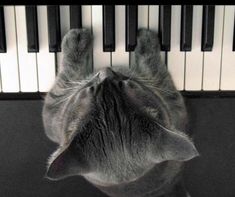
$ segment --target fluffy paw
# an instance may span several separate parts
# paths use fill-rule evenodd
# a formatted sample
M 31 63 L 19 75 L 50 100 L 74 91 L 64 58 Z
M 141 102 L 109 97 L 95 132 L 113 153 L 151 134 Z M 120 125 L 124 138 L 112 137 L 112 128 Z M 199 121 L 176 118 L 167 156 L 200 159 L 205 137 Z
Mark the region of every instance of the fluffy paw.
M 92 43 L 93 39 L 91 34 L 89 30 L 87 29 L 71 29 L 64 37 L 62 43 L 62 50 L 64 57 L 68 61 L 72 63 L 76 63 L 77 62 L 89 52 L 92 47 Z
M 155 53 L 155 54 L 160 52 L 160 48 L 159 41 L 157 33 L 156 33 L 153 31 L 145 29 L 139 29 L 137 37 L 137 45 L 135 51 L 138 55 L 143 55 L 143 56 Z

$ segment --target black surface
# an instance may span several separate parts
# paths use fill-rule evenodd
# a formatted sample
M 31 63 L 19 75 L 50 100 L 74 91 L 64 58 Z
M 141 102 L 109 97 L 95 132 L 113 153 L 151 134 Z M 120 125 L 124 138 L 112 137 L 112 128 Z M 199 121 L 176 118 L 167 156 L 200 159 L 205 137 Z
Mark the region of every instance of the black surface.
M 111 52 L 115 51 L 115 6 L 111 5 L 104 5 L 103 8 L 103 51 L 106 52 Z
M 4 13 L 4 9 L 3 6 L 0 6 L 0 53 L 5 53 L 7 50 L 6 46 L 6 42 L 5 27 Z
M 183 96 L 189 98 L 235 98 L 235 91 L 180 91 Z
M 44 92 L 35 92 L 31 93 L 27 92 L 28 93 L 24 93 L 20 92 L 22 93 L 0 93 L 0 100 L 43 100 L 44 96 L 45 98 L 46 93 Z
M 159 35 L 161 47 L 162 52 L 163 51 L 170 51 L 171 39 L 171 5 L 162 5 L 160 6 L 159 7 Z
M 28 6 L 28 4 L 25 8 L 26 16 L 26 20 L 27 36 L 27 40 L 28 52 L 39 52 L 38 34 L 38 30 L 37 15 L 37 7 L 35 6 Z
M 60 52 L 61 50 L 61 37 L 60 20 L 60 13 L 59 6 L 55 5 L 51 5 L 47 6 L 47 12 L 48 26 L 48 30 L 49 48 L 49 52 Z
M 81 5 L 71 5 L 70 8 L 70 29 L 77 28 L 82 28 L 82 14 Z
M 137 37 L 138 19 L 138 7 L 135 5 L 130 5 L 126 6 L 126 51 L 134 51 L 135 48 L 137 44 Z
M 187 105 L 190 116 L 190 122 L 189 131 L 194 132 L 194 140 L 197 148 L 200 153 L 200 157 L 199 157 L 187 162 L 184 173 L 186 186 L 192 194 L 192 197 L 235 197 L 235 186 L 234 188 L 235 179 L 235 123 L 234 119 L 235 115 L 235 98 L 213 99 L 206 98 L 204 99 L 188 99 Z
M 214 34 L 215 10 L 215 6 L 213 5 L 204 5 L 203 7 L 203 11 L 202 28 L 202 41 L 201 50 L 204 51 L 212 51 L 214 38 Z
M 54 182 L 48 180 L 43 177 L 45 173 L 48 156 L 55 150 L 57 146 L 46 138 L 43 131 L 41 114 L 42 106 L 42 101 L 0 101 L 0 156 L 1 160 L 0 165 L 0 196 L 3 197 L 74 197 L 72 196 L 81 197 L 104 197 L 104 195 L 81 177 L 72 177 L 62 181 Z
M 56 145 L 47 139 L 44 134 L 41 115 L 42 105 L 42 101 L 0 101 L 0 156 L 1 160 L 0 165 L 0 196 L 5 197 L 70 197 L 105 197 L 105 195 L 81 177 L 71 177 L 67 179 L 56 182 L 52 182 L 43 178 L 46 168 L 46 162 L 49 155 L 56 149 Z M 189 122 L 188 131 L 193 133 L 195 144 L 201 155 L 201 156 L 194 159 L 186 163 L 184 174 L 186 187 L 190 192 L 192 197 L 235 197 L 235 153 L 235 98 L 205 98 L 201 99 L 191 98 L 187 98 L 186 103 L 189 114 Z
M 187 98 L 235 98 L 235 91 L 180 91 L 182 95 L 186 97 Z M 40 100 L 44 98 L 46 93 L 47 92 L 27 92 L 11 93 L 7 93 L 1 92 L 0 95 L 0 100 Z
M 192 32 L 193 14 L 193 6 L 191 5 L 182 5 L 181 8 L 181 35 L 180 50 L 183 51 L 191 51 L 192 41 Z

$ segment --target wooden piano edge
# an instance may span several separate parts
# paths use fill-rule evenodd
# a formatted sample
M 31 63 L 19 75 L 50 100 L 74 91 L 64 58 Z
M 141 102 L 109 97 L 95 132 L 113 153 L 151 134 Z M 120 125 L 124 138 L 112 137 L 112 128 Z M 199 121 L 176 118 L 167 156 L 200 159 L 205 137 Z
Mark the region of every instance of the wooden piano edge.
M 235 98 L 235 91 L 180 91 L 183 96 L 187 98 L 226 98 L 231 97 Z M 24 93 L 20 92 L 22 93 L 0 93 L 0 100 L 43 100 L 46 95 L 46 92 L 40 92 Z

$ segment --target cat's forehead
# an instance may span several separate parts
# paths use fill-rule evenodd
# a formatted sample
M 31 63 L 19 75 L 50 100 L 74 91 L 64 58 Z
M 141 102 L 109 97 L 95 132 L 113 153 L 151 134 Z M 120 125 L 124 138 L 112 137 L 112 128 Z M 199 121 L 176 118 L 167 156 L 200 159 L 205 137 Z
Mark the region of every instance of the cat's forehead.
M 122 74 L 122 72 L 114 71 L 110 68 L 104 68 L 95 74 L 91 79 L 78 93 L 76 102 L 77 106 L 72 108 L 72 111 L 75 111 L 74 115 L 77 116 L 83 112 L 89 115 L 86 117 L 90 117 L 93 113 L 97 117 L 103 117 L 104 115 L 112 117 L 115 119 L 118 115 L 125 116 L 129 116 L 134 113 L 131 111 L 141 111 L 154 108 L 160 110 L 162 105 L 161 99 L 156 96 L 148 86 L 145 86 L 144 82 L 138 81 L 138 79 Z M 151 110 L 147 110 L 149 114 L 153 114 Z M 154 110 L 154 114 L 156 114 L 156 110 Z

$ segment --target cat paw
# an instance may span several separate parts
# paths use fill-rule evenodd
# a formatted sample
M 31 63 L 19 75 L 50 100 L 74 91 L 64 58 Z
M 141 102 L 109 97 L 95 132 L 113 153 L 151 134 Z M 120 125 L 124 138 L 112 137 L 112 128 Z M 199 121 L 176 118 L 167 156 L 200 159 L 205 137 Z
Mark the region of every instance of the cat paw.
M 67 58 L 67 60 L 71 61 L 74 63 L 75 63 L 80 60 L 82 56 L 84 56 L 90 51 L 92 47 L 92 43 L 93 39 L 91 34 L 89 30 L 87 29 L 81 28 L 83 29 L 71 29 L 64 37 L 62 43 L 62 51 L 65 58 Z
M 155 54 L 160 52 L 160 46 L 159 42 L 158 35 L 157 33 L 151 30 L 145 29 L 140 29 L 138 30 L 137 39 L 137 45 L 135 49 L 135 53 L 139 55 L 144 55 L 142 56 L 153 54 L 153 53 Z

